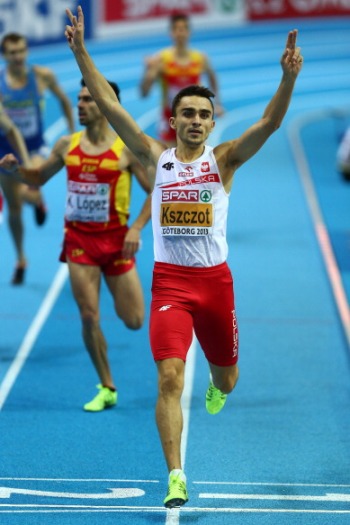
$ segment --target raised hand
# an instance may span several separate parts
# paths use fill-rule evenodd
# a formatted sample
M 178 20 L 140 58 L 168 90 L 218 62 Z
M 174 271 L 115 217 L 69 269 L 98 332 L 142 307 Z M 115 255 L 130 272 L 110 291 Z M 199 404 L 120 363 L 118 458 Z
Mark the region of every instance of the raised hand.
M 77 16 L 73 15 L 70 9 L 66 9 L 66 13 L 70 21 L 71 25 L 66 25 L 65 35 L 67 39 L 69 45 L 73 52 L 77 48 L 83 46 L 84 42 L 84 15 L 81 6 L 77 6 Z
M 300 52 L 301 48 L 296 46 L 298 30 L 293 30 L 289 32 L 287 39 L 286 48 L 281 59 L 281 65 L 284 73 L 296 77 L 299 73 L 302 67 L 303 62 L 303 58 Z

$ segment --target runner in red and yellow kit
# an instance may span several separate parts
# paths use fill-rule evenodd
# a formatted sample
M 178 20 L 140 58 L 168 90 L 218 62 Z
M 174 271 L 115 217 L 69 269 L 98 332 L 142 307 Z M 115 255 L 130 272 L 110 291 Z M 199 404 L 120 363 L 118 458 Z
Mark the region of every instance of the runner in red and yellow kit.
M 38 169 L 29 170 L 19 169 L 12 155 L 7 155 L 12 161 L 15 176 L 30 184 L 42 185 L 65 166 L 67 170 L 67 193 L 64 242 L 60 260 L 68 262 L 71 287 L 80 312 L 84 342 L 100 379 L 99 392 L 93 400 L 83 406 L 86 411 L 99 411 L 116 404 L 117 394 L 107 355 L 107 344 L 99 323 L 99 295 L 101 276 L 103 275 L 113 298 L 116 313 L 131 330 L 140 328 L 144 319 L 144 306 L 142 290 L 135 265 L 134 254 L 139 249 L 140 232 L 150 218 L 150 197 L 147 198 L 139 215 L 132 225 L 128 227 L 131 181 L 133 173 L 147 193 L 149 186 L 144 170 L 118 136 L 110 127 L 106 119 L 99 110 L 83 82 L 78 99 L 78 112 L 80 124 L 86 127 L 83 131 L 59 138 L 49 157 Z M 119 90 L 115 83 L 110 83 L 118 96 Z
M 159 135 L 160 139 L 170 145 L 175 145 L 176 139 L 176 133 L 169 123 L 173 98 L 183 88 L 189 85 L 200 84 L 202 75 L 207 74 L 211 89 L 216 95 L 216 115 L 222 114 L 222 108 L 218 102 L 219 98 L 218 93 L 218 85 L 215 73 L 210 64 L 208 58 L 203 52 L 189 48 L 188 43 L 190 35 L 190 29 L 188 16 L 184 14 L 174 14 L 170 20 L 170 31 L 173 42 L 173 46 L 162 50 L 152 57 L 146 58 L 146 68 L 141 83 L 141 93 L 144 97 L 148 95 L 152 86 L 157 80 L 160 82 L 162 97 L 162 110 L 159 128 Z

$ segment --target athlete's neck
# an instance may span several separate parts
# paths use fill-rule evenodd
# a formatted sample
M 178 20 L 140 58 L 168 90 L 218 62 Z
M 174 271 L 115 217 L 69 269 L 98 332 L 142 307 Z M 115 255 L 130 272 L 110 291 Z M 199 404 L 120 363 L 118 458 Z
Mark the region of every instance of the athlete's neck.
M 87 138 L 91 144 L 100 145 L 106 142 L 114 142 L 116 137 L 116 133 L 111 129 L 107 121 L 105 122 L 97 121 L 93 124 L 89 124 L 85 130 L 85 134 Z
M 188 45 L 184 45 L 180 44 L 174 46 L 174 55 L 180 58 L 187 58 L 189 55 L 189 50 L 187 46 Z
M 181 162 L 185 163 L 189 163 L 194 161 L 198 159 L 198 158 L 202 156 L 205 150 L 205 145 L 201 144 L 195 148 L 191 148 L 187 147 L 182 144 L 176 147 L 175 154 L 176 158 Z
M 15 80 L 18 82 L 26 82 L 28 73 L 28 68 L 26 64 L 19 66 L 8 66 L 7 69 L 7 73 L 10 78 Z

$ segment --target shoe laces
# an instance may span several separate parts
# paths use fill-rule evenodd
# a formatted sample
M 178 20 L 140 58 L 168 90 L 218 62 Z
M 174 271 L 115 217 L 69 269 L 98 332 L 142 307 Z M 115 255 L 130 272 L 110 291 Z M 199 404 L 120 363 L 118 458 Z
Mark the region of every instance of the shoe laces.
M 176 489 L 186 494 L 186 483 L 178 477 L 173 477 L 170 482 L 168 489 L 168 493 L 169 495 L 172 490 L 172 489 L 176 487 Z
M 208 390 L 207 397 L 210 401 L 214 398 L 219 398 L 223 399 L 225 398 L 225 394 L 215 387 L 213 383 L 211 383 Z

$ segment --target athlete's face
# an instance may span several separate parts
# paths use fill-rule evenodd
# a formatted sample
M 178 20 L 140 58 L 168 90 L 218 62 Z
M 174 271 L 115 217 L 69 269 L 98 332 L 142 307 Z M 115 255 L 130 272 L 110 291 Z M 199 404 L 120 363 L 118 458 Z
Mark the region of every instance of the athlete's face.
M 25 39 L 21 39 L 16 42 L 7 41 L 5 44 L 5 48 L 3 54 L 4 58 L 8 65 L 12 68 L 19 68 L 23 67 L 26 63 L 28 52 L 27 44 Z
M 86 126 L 92 123 L 96 122 L 96 120 L 102 118 L 102 115 L 98 107 L 87 88 L 83 86 L 79 93 L 78 98 L 78 115 L 79 121 L 81 125 Z
M 195 96 L 188 96 L 182 98 L 176 110 L 176 116 L 170 118 L 170 124 L 172 128 L 176 130 L 177 138 L 189 145 L 198 145 L 205 142 L 215 125 L 213 118 L 213 110 L 210 101 L 206 98 Z
M 175 46 L 179 46 L 184 47 L 187 45 L 190 35 L 190 31 L 188 23 L 184 20 L 177 20 L 172 27 L 171 32 L 172 39 L 175 45 Z

